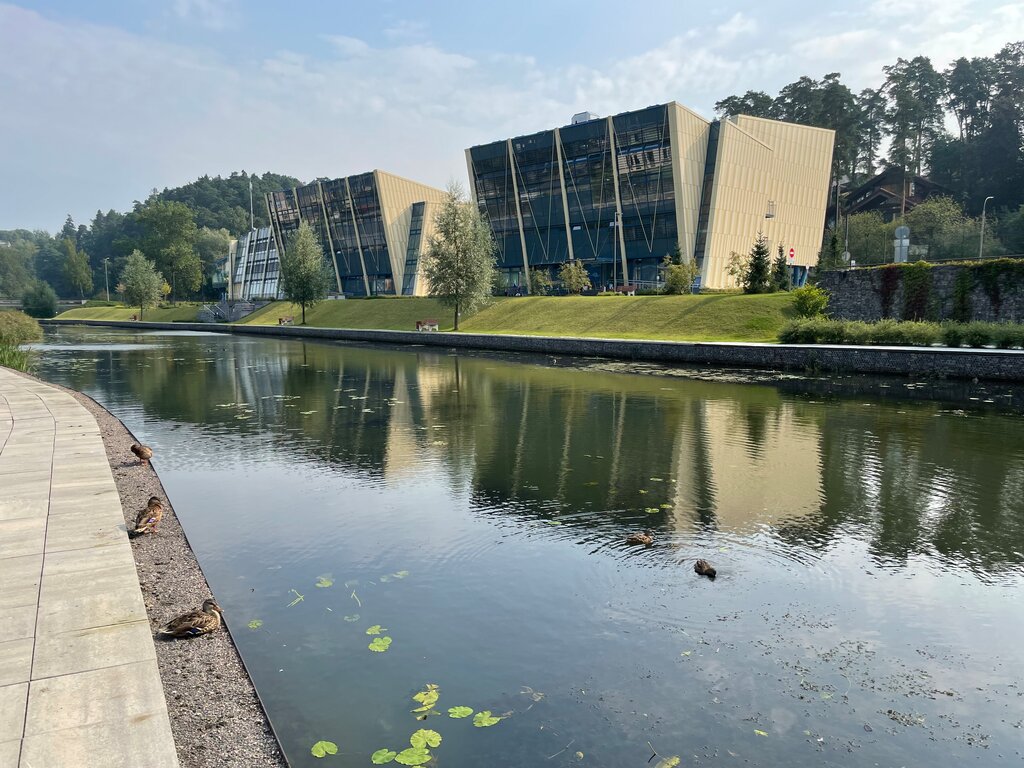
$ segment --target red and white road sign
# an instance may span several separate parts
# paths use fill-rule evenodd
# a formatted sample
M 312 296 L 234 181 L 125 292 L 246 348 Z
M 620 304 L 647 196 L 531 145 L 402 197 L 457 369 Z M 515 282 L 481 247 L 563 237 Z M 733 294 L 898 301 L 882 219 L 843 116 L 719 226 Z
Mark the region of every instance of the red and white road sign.
M 788 256 L 789 260 L 794 260 L 796 255 L 795 248 L 790 247 L 792 248 L 789 249 Z

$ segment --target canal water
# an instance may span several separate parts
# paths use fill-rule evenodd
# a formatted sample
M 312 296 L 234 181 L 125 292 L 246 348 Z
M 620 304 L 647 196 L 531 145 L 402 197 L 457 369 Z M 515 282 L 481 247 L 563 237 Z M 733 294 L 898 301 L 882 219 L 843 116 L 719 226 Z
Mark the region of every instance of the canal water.
M 39 375 L 94 396 L 155 450 L 158 469 L 293 766 L 368 766 L 377 750 L 404 751 L 418 728 L 436 731 L 443 741 L 429 750 L 437 766 L 596 767 L 693 766 L 1020 766 L 1024 749 L 1024 433 L 1013 390 L 997 394 L 972 386 L 964 399 L 929 399 L 930 382 L 849 380 L 837 396 L 828 381 L 788 379 L 764 383 L 608 372 L 600 364 L 215 335 L 64 328 L 49 331 L 40 353 Z M 647 529 L 657 541 L 650 549 L 625 545 L 626 535 Z M 714 582 L 693 573 L 696 558 L 709 559 L 719 572 Z M 338 753 L 317 760 L 310 750 L 320 740 L 337 744 Z M 412 711 L 437 694 L 425 721 Z M 474 714 L 451 718 L 448 709 L 464 707 Z

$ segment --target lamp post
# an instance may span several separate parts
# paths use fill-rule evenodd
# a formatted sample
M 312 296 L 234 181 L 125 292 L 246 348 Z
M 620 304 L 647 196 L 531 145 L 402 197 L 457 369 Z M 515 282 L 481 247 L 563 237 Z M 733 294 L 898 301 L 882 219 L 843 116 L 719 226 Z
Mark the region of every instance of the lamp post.
M 983 205 L 983 209 L 982 214 L 980 235 L 979 250 L 979 259 L 982 259 L 984 240 L 987 202 L 994 199 L 992 195 L 985 198 Z
M 109 304 L 110 299 L 109 296 L 109 291 L 108 268 L 109 258 L 105 257 L 103 260 L 104 266 L 105 288 L 106 300 Z

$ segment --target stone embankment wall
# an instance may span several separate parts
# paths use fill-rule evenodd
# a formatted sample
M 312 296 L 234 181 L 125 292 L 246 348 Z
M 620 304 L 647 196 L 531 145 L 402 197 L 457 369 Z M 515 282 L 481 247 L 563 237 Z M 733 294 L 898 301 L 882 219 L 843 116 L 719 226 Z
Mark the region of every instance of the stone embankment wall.
M 45 325 L 83 325 L 128 328 L 138 330 L 181 330 L 263 336 L 280 336 L 402 345 L 433 346 L 455 349 L 476 349 L 526 353 L 606 358 L 703 366 L 710 368 L 735 367 L 773 370 L 821 371 L 985 379 L 1024 382 L 1024 351 L 911 347 L 877 347 L 709 342 L 677 342 L 534 336 L 340 329 L 310 327 L 68 320 L 41 321 Z
M 830 293 L 829 314 L 837 319 L 871 321 L 887 318 L 906 320 L 1024 322 L 1024 259 L 995 259 L 986 261 L 942 265 L 918 264 L 888 265 L 881 267 L 819 273 L 818 285 Z

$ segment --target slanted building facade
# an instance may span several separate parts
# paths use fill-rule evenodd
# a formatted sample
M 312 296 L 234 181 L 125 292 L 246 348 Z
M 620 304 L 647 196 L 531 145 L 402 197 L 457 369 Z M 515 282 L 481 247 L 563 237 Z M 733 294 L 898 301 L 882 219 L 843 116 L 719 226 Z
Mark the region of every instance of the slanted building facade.
M 469 148 L 466 153 L 472 196 L 490 223 L 498 251 L 498 265 L 507 285 L 529 288 L 529 269 L 544 269 L 553 273 L 564 262 L 577 259 L 585 265 L 595 286 L 629 285 L 652 288 L 660 281 L 659 264 L 678 247 L 683 258 L 697 260 L 704 288 L 726 288 L 735 285 L 729 270 L 731 253 L 748 253 L 759 231 L 768 238 L 773 250 L 782 244 L 793 266 L 810 266 L 816 262 L 824 226 L 834 135 L 832 131 L 740 115 L 711 122 L 675 102 L 602 118 L 582 112 L 567 126 Z
M 268 193 L 266 200 L 275 247 L 279 253 L 284 250 L 291 235 L 303 220 L 308 222 L 321 243 L 333 277 L 333 290 L 340 294 L 356 296 L 385 295 L 424 295 L 427 291 L 421 275 L 421 259 L 431 231 L 436 208 L 444 199 L 445 191 L 377 170 L 334 180 L 322 179 L 294 189 Z
M 262 300 L 274 300 L 282 298 L 278 252 L 271 227 L 262 227 L 250 231 L 231 243 L 227 259 L 226 270 L 230 278 L 225 298 L 233 300 L 255 301 Z

